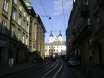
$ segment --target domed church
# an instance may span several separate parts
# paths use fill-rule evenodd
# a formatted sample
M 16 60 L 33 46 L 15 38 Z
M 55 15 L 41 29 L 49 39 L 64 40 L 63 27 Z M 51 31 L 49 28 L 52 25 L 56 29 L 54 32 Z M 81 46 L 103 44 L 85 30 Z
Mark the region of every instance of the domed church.
M 49 57 L 50 56 L 54 53 L 56 53 L 58 55 L 66 55 L 66 47 L 65 43 L 66 45 L 65 41 L 62 40 L 62 36 L 61 29 L 58 36 L 53 36 L 52 31 L 50 33 L 49 38 L 49 42 L 47 43 L 45 43 L 45 47 L 44 51 L 45 57 Z

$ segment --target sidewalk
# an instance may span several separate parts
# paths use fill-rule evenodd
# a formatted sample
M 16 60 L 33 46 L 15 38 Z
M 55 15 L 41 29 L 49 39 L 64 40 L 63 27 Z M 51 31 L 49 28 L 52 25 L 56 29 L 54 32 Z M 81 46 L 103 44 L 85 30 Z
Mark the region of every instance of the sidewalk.
M 103 68 L 99 66 L 98 67 L 84 64 L 81 64 L 81 67 L 70 67 L 71 71 L 78 77 L 76 78 L 104 78 L 104 68 Z
M 43 60 L 45 61 L 41 61 L 43 62 L 38 64 L 34 63 L 30 62 L 30 63 L 19 64 L 15 66 L 11 67 L 8 67 L 0 69 L 0 77 L 4 75 L 10 74 L 15 72 L 19 72 L 19 71 L 33 67 L 38 65 L 41 64 L 48 62 L 50 60 Z

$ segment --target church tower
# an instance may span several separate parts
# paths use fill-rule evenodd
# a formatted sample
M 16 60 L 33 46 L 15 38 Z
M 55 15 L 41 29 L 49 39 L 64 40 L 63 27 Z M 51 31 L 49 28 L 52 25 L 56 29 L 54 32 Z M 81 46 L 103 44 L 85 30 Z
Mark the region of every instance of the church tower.
M 61 29 L 58 37 L 58 39 L 61 43 L 62 41 L 62 36 Z
M 53 37 L 52 30 L 50 33 L 49 42 L 52 43 L 53 41 Z

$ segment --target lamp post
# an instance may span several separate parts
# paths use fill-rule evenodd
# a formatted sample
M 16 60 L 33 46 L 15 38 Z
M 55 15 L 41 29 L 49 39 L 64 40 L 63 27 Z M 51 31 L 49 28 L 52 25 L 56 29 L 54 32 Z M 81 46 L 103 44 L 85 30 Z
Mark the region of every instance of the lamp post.
M 40 16 L 44 17 L 48 17 L 48 19 L 52 19 L 51 16 L 43 15 Z

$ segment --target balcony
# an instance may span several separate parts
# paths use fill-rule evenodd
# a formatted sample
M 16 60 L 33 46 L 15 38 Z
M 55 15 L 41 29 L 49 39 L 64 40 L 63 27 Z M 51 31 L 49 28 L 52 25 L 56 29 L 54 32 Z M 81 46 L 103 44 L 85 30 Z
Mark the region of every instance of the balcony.
M 89 9 L 88 5 L 82 5 L 80 12 L 80 17 L 86 17 L 88 15 L 89 11 Z
M 85 38 L 92 33 L 93 29 L 92 31 L 92 25 L 82 25 L 79 29 L 78 28 L 79 32 L 77 32 L 75 38 L 73 39 L 73 43 L 76 43 L 81 41 Z
M 86 25 L 81 31 L 79 35 L 78 36 L 78 40 L 80 41 L 85 38 L 92 33 L 93 29 L 92 31 L 92 25 Z
M 98 2 L 98 6 L 104 9 L 104 0 L 99 0 Z

